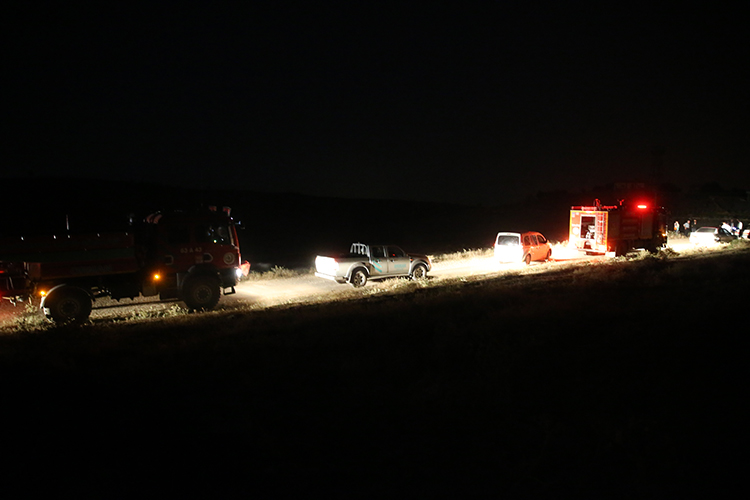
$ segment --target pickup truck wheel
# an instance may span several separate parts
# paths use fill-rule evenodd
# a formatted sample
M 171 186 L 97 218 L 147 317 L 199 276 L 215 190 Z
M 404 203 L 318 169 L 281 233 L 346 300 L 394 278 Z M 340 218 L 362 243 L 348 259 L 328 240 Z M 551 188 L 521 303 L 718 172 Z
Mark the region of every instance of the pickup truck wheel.
M 350 282 L 355 288 L 363 287 L 367 282 L 367 275 L 363 269 L 358 269 L 353 272 L 351 277 Z
M 182 295 L 182 299 L 189 309 L 194 311 L 199 310 L 211 310 L 218 304 L 220 297 L 220 287 L 218 279 L 212 276 L 195 276 L 187 280 L 183 287 Z
M 422 265 L 424 264 L 419 264 L 414 267 L 412 274 L 412 278 L 415 280 L 423 279 L 427 277 L 427 271 L 426 266 Z
M 92 309 L 92 301 L 88 294 L 79 288 L 71 287 L 64 287 L 54 292 L 52 296 L 48 297 L 44 304 L 44 313 L 47 319 L 55 323 L 82 323 L 88 320 Z

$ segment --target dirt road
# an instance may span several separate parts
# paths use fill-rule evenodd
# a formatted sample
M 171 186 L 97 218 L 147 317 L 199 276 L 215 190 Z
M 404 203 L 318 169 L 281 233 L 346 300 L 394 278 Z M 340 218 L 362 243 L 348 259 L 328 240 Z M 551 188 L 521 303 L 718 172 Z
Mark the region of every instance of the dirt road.
M 310 275 L 291 278 L 244 282 L 239 285 L 235 295 L 222 298 L 227 303 L 238 303 L 266 307 L 317 298 L 323 295 L 329 295 L 333 298 L 337 294 L 346 293 L 352 289 L 351 285 L 340 284 Z M 560 256 L 549 262 L 533 262 L 529 267 L 522 263 L 499 263 L 492 258 L 478 258 L 435 263 L 428 276 L 433 280 L 440 280 L 465 276 L 493 275 L 500 273 L 525 272 L 531 270 L 535 272 L 543 272 L 558 265 L 575 261 L 590 261 L 601 260 L 606 257 L 597 256 L 593 257 L 557 249 Z M 365 286 L 373 286 L 372 282 Z
M 338 295 L 350 292 L 353 287 L 316 277 L 311 274 L 304 274 L 296 277 L 250 281 L 243 281 L 236 288 L 236 294 L 223 296 L 218 307 L 227 310 L 236 309 L 263 308 L 330 297 L 332 301 Z M 587 256 L 561 246 L 555 246 L 553 250 L 553 260 L 549 262 L 535 262 L 528 266 L 522 263 L 505 264 L 496 262 L 493 258 L 478 258 L 435 263 L 428 279 L 436 280 L 451 279 L 466 276 L 495 275 L 501 273 L 543 272 L 553 269 L 557 266 L 574 262 L 597 261 L 609 258 L 602 256 Z M 124 299 L 120 301 L 101 299 L 95 303 L 91 318 L 95 322 L 136 320 L 180 314 L 183 307 L 182 303 L 176 300 L 163 302 L 153 298 L 141 298 L 134 300 Z M 19 316 L 35 314 L 33 307 L 22 305 L 15 307 L 8 303 L 1 303 L 0 308 L 0 327 L 8 328 Z M 367 287 L 377 286 L 372 283 L 368 283 Z

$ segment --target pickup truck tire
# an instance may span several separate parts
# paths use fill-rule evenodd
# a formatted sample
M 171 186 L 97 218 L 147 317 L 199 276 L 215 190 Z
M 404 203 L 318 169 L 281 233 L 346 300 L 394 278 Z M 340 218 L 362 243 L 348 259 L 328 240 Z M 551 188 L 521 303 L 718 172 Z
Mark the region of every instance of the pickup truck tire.
M 182 295 L 182 299 L 189 309 L 194 311 L 201 310 L 211 310 L 218 304 L 220 297 L 220 284 L 217 277 L 205 275 L 199 275 L 187 279 L 183 286 Z
M 350 279 L 350 283 L 353 287 L 357 288 L 365 286 L 367 282 L 368 278 L 367 274 L 363 268 L 359 268 L 354 270 L 352 274 Z
M 417 264 L 414 268 L 412 272 L 412 279 L 416 280 L 421 279 L 423 279 L 427 277 L 427 269 L 425 265 L 421 264 Z
M 64 286 L 56 290 L 51 291 L 51 294 L 45 299 L 44 306 L 44 313 L 46 318 L 55 323 L 63 324 L 66 323 L 82 323 L 88 320 L 92 309 L 92 301 L 90 296 L 83 290 L 79 288 L 71 286 Z

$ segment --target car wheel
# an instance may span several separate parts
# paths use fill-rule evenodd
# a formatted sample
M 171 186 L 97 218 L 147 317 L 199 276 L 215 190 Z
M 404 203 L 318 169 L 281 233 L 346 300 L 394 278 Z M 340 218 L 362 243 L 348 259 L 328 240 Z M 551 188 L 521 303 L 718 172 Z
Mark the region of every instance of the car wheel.
M 220 298 L 220 289 L 219 280 L 213 276 L 197 276 L 189 278 L 183 287 L 182 296 L 182 300 L 190 310 L 211 310 L 217 305 Z
M 47 298 L 44 305 L 44 313 L 47 318 L 55 323 L 83 323 L 89 318 L 92 308 L 92 301 L 89 295 L 81 289 L 73 287 L 65 287 L 56 291 L 52 296 Z
M 530 265 L 531 261 L 531 257 L 530 252 L 528 255 L 527 253 L 525 257 L 524 258 L 524 262 L 526 265 Z
M 412 274 L 412 278 L 415 280 L 423 279 L 427 277 L 427 271 L 426 267 L 422 264 L 417 264 L 413 270 Z
M 362 269 L 358 269 L 353 272 L 350 281 L 353 287 L 357 288 L 365 286 L 368 278 L 366 272 Z
M 548 250 L 547 255 L 546 253 L 545 261 L 549 262 L 551 259 L 551 250 Z

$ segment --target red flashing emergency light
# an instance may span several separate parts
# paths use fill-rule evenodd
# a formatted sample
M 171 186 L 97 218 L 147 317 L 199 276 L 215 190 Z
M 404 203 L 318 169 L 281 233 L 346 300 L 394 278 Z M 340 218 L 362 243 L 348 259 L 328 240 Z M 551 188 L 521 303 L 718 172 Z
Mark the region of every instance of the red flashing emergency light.
M 637 207 L 639 209 L 647 209 L 648 207 L 648 205 L 644 204 L 638 204 Z

